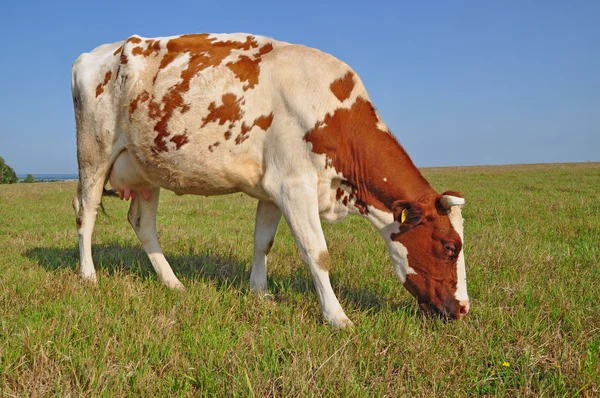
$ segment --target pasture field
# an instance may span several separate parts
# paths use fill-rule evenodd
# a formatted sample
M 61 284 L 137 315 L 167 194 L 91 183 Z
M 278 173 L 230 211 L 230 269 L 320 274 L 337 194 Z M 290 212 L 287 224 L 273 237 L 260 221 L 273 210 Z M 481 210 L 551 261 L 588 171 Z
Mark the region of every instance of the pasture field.
M 360 217 L 350 217 L 335 225 L 323 224 L 331 255 L 332 284 L 355 328 L 337 331 L 324 322 L 307 268 L 302 263 L 286 224 L 282 221 L 268 263 L 268 284 L 274 300 L 256 298 L 249 290 L 248 279 L 252 256 L 255 200 L 239 194 L 209 198 L 162 193 L 158 219 L 159 238 L 168 260 L 187 289 L 185 293 L 169 291 L 159 282 L 125 217 L 129 204 L 114 198 L 103 198 L 108 217 L 100 213 L 95 231 L 93 253 L 100 281 L 96 288 L 79 281 L 77 235 L 71 202 L 77 186 L 74 182 L 0 185 L 0 394 L 4 396 L 292 396 L 600 396 L 600 163 L 423 169 L 424 174 L 439 192 L 449 189 L 460 191 L 469 201 L 464 210 L 468 286 L 472 308 L 467 318 L 453 323 L 425 317 L 395 276 L 384 243 L 373 227 Z

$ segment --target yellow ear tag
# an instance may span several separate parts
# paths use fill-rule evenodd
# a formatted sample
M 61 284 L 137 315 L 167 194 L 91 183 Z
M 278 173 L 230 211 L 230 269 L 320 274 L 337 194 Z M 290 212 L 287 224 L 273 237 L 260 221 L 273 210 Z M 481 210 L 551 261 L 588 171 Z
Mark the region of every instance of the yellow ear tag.
M 402 213 L 401 214 L 401 223 L 404 223 L 406 219 L 407 215 L 407 209 L 403 209 Z

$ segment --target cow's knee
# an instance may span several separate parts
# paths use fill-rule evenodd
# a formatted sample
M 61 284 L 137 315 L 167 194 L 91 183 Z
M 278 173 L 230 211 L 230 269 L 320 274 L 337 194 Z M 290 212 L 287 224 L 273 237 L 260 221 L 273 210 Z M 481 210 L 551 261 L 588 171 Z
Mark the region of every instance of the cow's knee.
M 80 202 L 78 194 L 77 196 L 75 196 L 72 202 L 72 206 L 74 210 L 76 219 L 76 223 L 78 230 L 82 225 L 81 207 Z
M 127 216 L 128 221 L 134 230 L 135 232 L 139 234 L 141 226 L 141 214 L 138 203 L 138 199 L 133 199 L 130 206 Z

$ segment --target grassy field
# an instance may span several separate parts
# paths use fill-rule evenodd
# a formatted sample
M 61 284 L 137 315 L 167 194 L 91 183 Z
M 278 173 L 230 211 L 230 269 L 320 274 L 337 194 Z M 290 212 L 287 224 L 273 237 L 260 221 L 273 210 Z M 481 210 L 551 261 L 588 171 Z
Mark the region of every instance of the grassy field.
M 275 300 L 258 299 L 249 291 L 248 278 L 252 255 L 252 239 L 255 201 L 239 194 L 212 198 L 184 196 L 163 192 L 158 220 L 159 239 L 174 270 L 188 289 L 184 294 L 168 290 L 160 284 L 126 219 L 128 204 L 112 197 L 103 199 L 108 216 L 99 215 L 93 242 L 94 257 L 100 280 L 97 288 L 82 284 L 77 274 L 79 264 L 75 220 L 71 205 L 76 183 L 47 183 L 0 186 L 0 391 L 3 396 L 41 395 L 240 396 L 476 396 L 599 396 L 600 387 L 600 163 L 428 169 L 422 171 L 438 191 L 459 190 L 469 201 L 464 211 L 468 284 L 473 309 L 461 322 L 446 322 L 422 316 L 413 297 L 397 282 L 382 239 L 366 221 L 356 216 L 324 227 L 331 254 L 332 284 L 355 327 L 351 330 L 336 331 L 323 321 L 308 271 L 301 261 L 286 224 L 282 222 L 269 259 L 269 288 Z

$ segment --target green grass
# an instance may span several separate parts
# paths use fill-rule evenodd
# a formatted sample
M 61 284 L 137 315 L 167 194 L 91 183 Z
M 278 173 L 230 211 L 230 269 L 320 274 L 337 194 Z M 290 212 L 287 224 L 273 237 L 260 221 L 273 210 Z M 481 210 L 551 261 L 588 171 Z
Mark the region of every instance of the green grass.
M 269 261 L 269 288 L 275 300 L 258 300 L 248 289 L 255 201 L 242 195 L 208 198 L 163 193 L 158 218 L 159 237 L 168 260 L 188 290 L 184 294 L 165 289 L 158 280 L 126 219 L 127 203 L 107 197 L 104 201 L 108 216 L 99 215 L 94 237 L 93 252 L 100 283 L 96 288 L 79 282 L 77 237 L 71 201 L 75 193 L 75 183 L 0 185 L 0 392 L 5 396 L 39 395 L 244 396 L 394 396 L 403 395 L 426 396 L 599 396 L 600 388 L 600 163 L 428 169 L 422 171 L 438 191 L 459 190 L 469 201 L 464 211 L 468 284 L 473 310 L 459 322 L 445 322 L 423 316 L 412 298 L 396 280 L 383 241 L 366 221 L 356 216 L 324 227 L 331 254 L 332 282 L 346 312 L 356 325 L 352 330 L 335 331 L 323 321 L 309 274 L 299 257 L 287 226 L 282 221 Z

